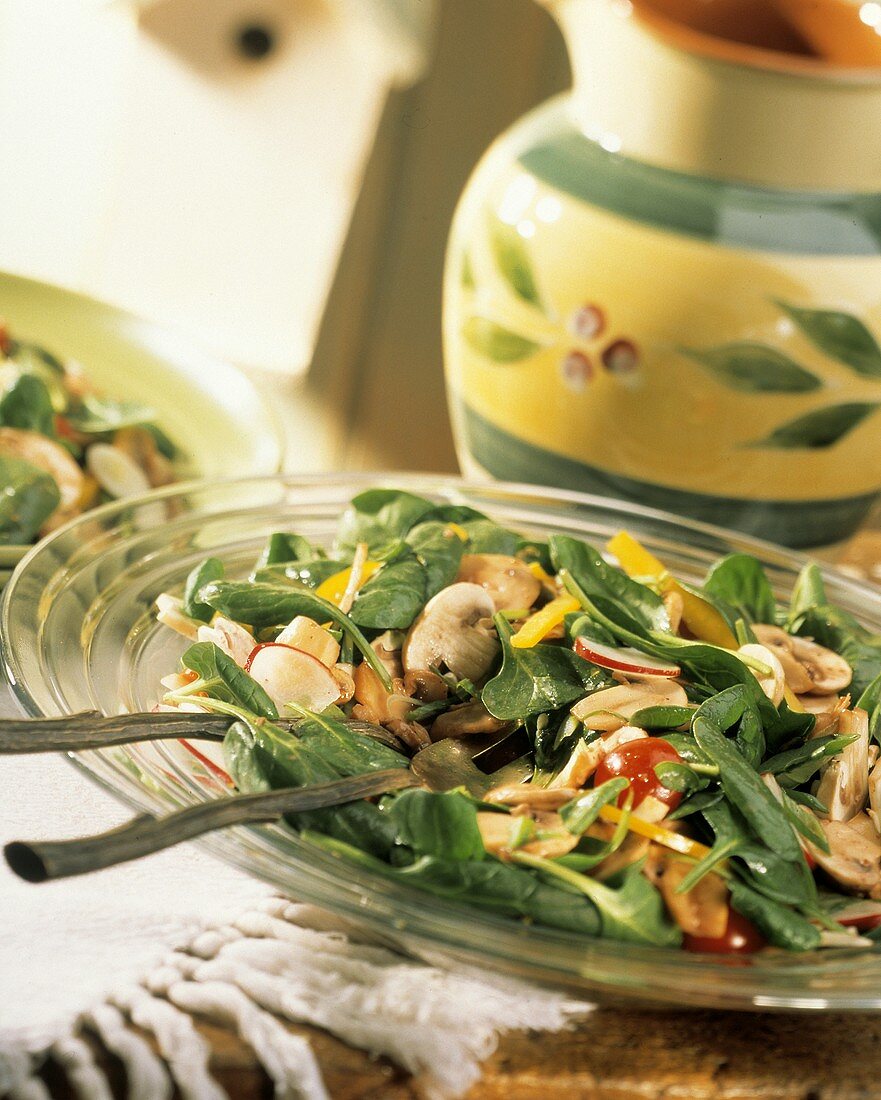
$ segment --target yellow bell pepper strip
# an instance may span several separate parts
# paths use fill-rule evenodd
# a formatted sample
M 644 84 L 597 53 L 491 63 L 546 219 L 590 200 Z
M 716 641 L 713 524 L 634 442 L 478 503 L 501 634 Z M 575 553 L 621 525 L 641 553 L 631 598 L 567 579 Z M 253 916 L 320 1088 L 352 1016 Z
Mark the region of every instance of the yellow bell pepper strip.
M 563 622 L 566 614 L 579 610 L 581 605 L 573 596 L 561 596 L 551 601 L 525 621 L 518 631 L 511 638 L 511 645 L 515 648 L 532 648 Z
M 738 644 L 737 639 L 719 612 L 707 601 L 684 588 L 667 570 L 665 566 L 628 533 L 621 531 L 607 543 L 607 550 L 615 556 L 622 568 L 629 576 L 658 588 L 662 594 L 673 591 L 681 597 L 683 602 L 682 620 L 695 638 L 728 649 L 737 650 Z
M 532 574 L 537 579 L 543 584 L 553 588 L 555 584 L 554 578 L 545 570 L 539 562 L 535 561 L 527 563 L 527 567 Z
M 790 687 L 784 683 L 784 698 L 791 711 L 798 713 L 805 713 L 805 708 Z
M 339 607 L 346 592 L 353 568 L 348 567 L 332 575 L 323 581 L 316 589 L 316 594 Z M 382 563 L 370 560 L 364 562 L 361 571 L 360 584 L 364 584 L 380 567 Z
M 627 826 L 629 830 L 672 850 L 699 860 L 707 856 L 711 851 L 706 845 L 658 825 L 631 815 Z M 623 817 L 623 811 L 615 806 L 608 805 L 601 808 L 599 815 L 601 819 L 608 823 L 617 825 Z
M 465 529 L 457 523 L 453 522 L 449 522 L 447 525 L 447 529 L 457 536 L 462 542 L 468 542 L 470 537 Z

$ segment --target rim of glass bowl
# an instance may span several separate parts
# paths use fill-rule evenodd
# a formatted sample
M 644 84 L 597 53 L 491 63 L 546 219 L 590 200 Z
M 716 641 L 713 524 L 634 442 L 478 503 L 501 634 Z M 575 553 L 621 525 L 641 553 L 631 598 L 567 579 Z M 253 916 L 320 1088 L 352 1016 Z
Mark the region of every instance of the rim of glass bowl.
M 308 516 L 327 532 L 349 498 L 367 487 L 399 487 L 437 499 L 466 501 L 515 527 L 563 527 L 595 539 L 626 526 L 681 569 L 705 567 L 712 558 L 737 548 L 762 558 L 779 593 L 785 593 L 805 556 L 737 534 L 623 502 L 571 492 L 446 476 L 385 473 L 280 475 L 178 484 L 137 498 L 100 507 L 75 520 L 30 550 L 7 585 L 0 607 L 0 639 L 6 676 L 22 707 L 31 715 L 70 713 L 70 706 L 45 679 L 43 623 L 55 602 L 84 571 L 94 570 L 109 551 L 127 554 L 127 566 L 83 611 L 83 625 L 95 624 L 114 602 L 116 581 L 138 576 L 165 549 L 210 525 L 237 523 L 260 516 L 267 527 L 301 526 Z M 354 919 L 385 940 L 423 959 L 491 966 L 504 975 L 528 978 L 605 999 L 639 999 L 700 1007 L 775 1010 L 876 1010 L 881 1008 L 881 957 L 856 950 L 805 956 L 771 953 L 750 959 L 720 958 L 565 933 L 497 916 L 388 881 L 317 849 L 281 826 L 253 826 L 208 835 L 198 842 L 221 858 L 291 894 Z M 210 796 L 161 746 L 152 745 L 148 753 L 136 748 L 67 754 L 89 776 L 135 810 L 160 813 Z M 830 596 L 881 631 L 881 593 L 824 565 Z M 184 511 L 161 520 L 154 506 L 178 498 Z M 92 696 L 87 643 L 82 652 L 83 680 Z M 77 622 L 74 645 L 93 636 Z M 129 636 L 138 634 L 137 622 L 128 624 Z M 243 555 L 246 547 L 240 538 L 233 543 Z M 262 543 L 264 529 L 253 537 Z

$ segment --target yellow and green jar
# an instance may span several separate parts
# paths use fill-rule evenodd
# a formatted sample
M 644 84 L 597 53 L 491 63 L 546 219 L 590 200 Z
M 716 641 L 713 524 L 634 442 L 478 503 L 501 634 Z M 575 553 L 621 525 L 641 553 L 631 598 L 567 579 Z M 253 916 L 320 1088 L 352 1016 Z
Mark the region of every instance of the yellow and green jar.
M 660 18 L 638 0 L 551 0 L 567 35 L 575 76 L 574 91 L 539 108 L 496 142 L 478 167 L 456 212 L 446 267 L 444 329 L 449 398 L 461 463 L 466 472 L 617 496 L 740 529 L 795 546 L 823 545 L 843 538 L 861 523 L 881 487 L 881 70 L 835 68 L 815 58 L 727 43 Z

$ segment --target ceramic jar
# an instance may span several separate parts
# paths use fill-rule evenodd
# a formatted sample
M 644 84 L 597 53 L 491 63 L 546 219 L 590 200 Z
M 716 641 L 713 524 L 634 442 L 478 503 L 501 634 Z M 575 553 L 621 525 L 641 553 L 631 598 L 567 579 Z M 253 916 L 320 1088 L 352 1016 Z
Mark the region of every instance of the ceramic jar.
M 815 59 L 722 43 L 654 18 L 637 0 L 552 0 L 568 40 L 575 78 L 573 92 L 543 105 L 494 143 L 474 173 L 455 216 L 446 267 L 444 333 L 449 398 L 462 466 L 467 473 L 565 487 L 630 499 L 797 546 L 828 544 L 859 526 L 881 486 L 881 70 L 832 68 Z

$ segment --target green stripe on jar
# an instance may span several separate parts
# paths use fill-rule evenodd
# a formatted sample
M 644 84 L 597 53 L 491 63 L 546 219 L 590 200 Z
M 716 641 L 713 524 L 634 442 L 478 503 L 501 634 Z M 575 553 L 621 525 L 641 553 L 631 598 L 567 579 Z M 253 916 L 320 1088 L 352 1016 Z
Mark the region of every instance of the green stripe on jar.
M 474 461 L 490 475 L 503 480 L 550 486 L 622 499 L 696 519 L 706 523 L 735 529 L 794 548 L 806 548 L 834 543 L 851 535 L 861 524 L 877 496 L 872 493 L 847 498 L 801 501 L 750 500 L 701 494 L 628 478 L 533 445 L 502 430 L 465 405 L 459 405 L 459 421 L 465 447 Z
M 561 109 L 553 136 L 522 149 L 518 162 L 541 181 L 587 203 L 644 224 L 735 247 L 805 255 L 865 256 L 881 254 L 881 194 L 818 193 L 767 189 L 680 173 L 643 163 L 606 150 L 579 131 Z

